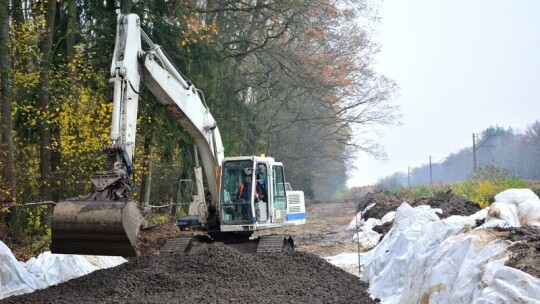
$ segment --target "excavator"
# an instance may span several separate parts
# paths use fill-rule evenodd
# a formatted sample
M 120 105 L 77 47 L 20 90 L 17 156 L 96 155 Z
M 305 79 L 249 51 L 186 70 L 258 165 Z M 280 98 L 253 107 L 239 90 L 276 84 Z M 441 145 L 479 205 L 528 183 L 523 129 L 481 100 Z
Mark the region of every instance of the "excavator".
M 153 43 L 142 29 L 140 19 L 136 14 L 120 14 L 118 20 L 115 45 L 110 72 L 113 104 L 110 135 L 111 142 L 103 148 L 107 158 L 105 169 L 91 175 L 92 193 L 58 202 L 53 211 L 51 253 L 101 255 L 130 257 L 141 255 L 136 242 L 138 231 L 150 208 L 146 205 L 133 199 L 134 185 L 134 159 L 139 95 L 142 83 L 170 113 L 193 140 L 195 161 L 194 176 L 196 192 L 190 200 L 188 214 L 176 220 L 180 230 L 202 231 L 209 240 L 236 243 L 254 243 L 256 252 L 267 252 L 289 250 L 295 246 L 290 236 L 272 234 L 255 238 L 254 233 L 263 230 L 304 224 L 306 220 L 304 196 L 303 191 L 290 191 L 286 186 L 283 164 L 267 156 L 246 156 L 224 157 L 224 151 L 218 126 L 205 102 L 203 93 L 177 69 L 159 45 Z M 188 250 L 192 240 L 188 237 L 168 240 L 161 252 L 171 254 Z M 206 199 L 203 170 L 211 199 Z

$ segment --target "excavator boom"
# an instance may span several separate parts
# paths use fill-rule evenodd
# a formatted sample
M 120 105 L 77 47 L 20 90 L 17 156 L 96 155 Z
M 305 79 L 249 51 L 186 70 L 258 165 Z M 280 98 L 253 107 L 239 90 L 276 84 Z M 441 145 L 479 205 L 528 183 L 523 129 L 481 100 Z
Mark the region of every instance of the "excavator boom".
M 55 253 L 132 256 L 138 255 L 136 236 L 140 226 L 148 210 L 131 198 L 135 187 L 133 180 L 135 141 L 140 85 L 142 81 L 158 100 L 162 104 L 168 109 L 194 141 L 196 150 L 206 166 L 204 168 L 213 199 L 212 210 L 216 209 L 218 194 L 219 167 L 223 156 L 223 148 L 218 128 L 204 101 L 200 97 L 200 92 L 185 78 L 180 74 L 158 45 L 154 45 L 140 27 L 140 18 L 134 14 L 121 15 L 118 19 L 115 47 L 110 72 L 110 83 L 113 90 L 113 106 L 110 138 L 112 143 L 104 148 L 108 158 L 106 169 L 95 173 L 92 178 L 94 192 L 88 196 L 59 202 L 56 206 L 53 214 L 51 251 Z M 201 168 L 195 168 L 198 193 L 197 205 L 205 205 L 202 172 Z M 148 52 L 142 49 L 142 39 L 149 47 Z M 203 211 L 199 216 L 204 218 L 208 215 Z

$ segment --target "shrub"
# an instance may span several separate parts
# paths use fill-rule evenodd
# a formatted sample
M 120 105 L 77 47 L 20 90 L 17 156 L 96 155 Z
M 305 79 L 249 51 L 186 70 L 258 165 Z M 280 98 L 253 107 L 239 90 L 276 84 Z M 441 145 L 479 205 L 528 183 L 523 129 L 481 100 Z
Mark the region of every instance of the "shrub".
M 431 188 L 425 185 L 421 185 L 419 186 L 414 188 L 411 194 L 411 198 L 412 202 L 415 202 L 423 198 L 428 198 L 433 196 L 434 194 Z
M 451 187 L 452 191 L 456 194 L 464 197 L 471 201 L 478 203 L 483 208 L 488 207 L 494 200 L 495 195 L 510 188 L 528 188 L 528 183 L 519 179 L 515 176 L 510 175 L 507 170 L 491 166 L 487 166 L 485 167 L 481 167 L 477 172 L 472 175 L 470 179 L 462 183 L 456 184 Z

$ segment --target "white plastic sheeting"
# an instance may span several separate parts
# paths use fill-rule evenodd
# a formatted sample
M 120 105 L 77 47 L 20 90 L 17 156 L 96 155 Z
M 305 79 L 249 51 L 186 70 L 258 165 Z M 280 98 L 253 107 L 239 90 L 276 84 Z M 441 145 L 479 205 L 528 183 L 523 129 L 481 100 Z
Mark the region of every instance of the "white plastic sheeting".
M 376 205 L 377 204 L 373 203 L 364 210 L 357 213 L 356 217 L 352 219 L 347 228 L 347 230 L 354 230 L 358 229 L 354 236 L 354 240 L 359 242 L 361 248 L 365 250 L 370 249 L 376 246 L 381 238 L 381 234 L 373 230 L 374 227 L 382 225 L 386 223 L 394 220 L 395 212 L 396 211 L 392 211 L 383 216 L 384 217 L 380 219 L 370 218 L 366 220 L 362 220 L 362 214 Z
M 540 200 L 538 196 L 529 189 L 510 189 L 495 195 L 495 202 L 490 205 L 488 214 L 486 218 L 486 222 L 482 227 L 533 227 L 540 228 Z
M 13 255 L 10 249 L 2 242 L 0 242 L 0 299 L 13 295 L 28 293 L 40 288 L 44 288 L 45 286 L 42 281 L 39 280 L 28 272 L 21 262 L 20 264 Z
M 504 192 L 496 197 L 497 205 L 506 207 L 499 208 L 497 217 L 492 215 L 487 217 L 488 209 L 482 210 L 471 216 L 452 216 L 441 221 L 432 209 L 427 206 L 412 207 L 404 203 L 397 209 L 393 227 L 375 248 L 361 255 L 361 261 L 364 268 L 362 279 L 369 282 L 372 297 L 379 298 L 385 303 L 540 303 L 540 279 L 516 269 L 504 266 L 504 262 L 508 259 L 507 243 L 500 242 L 497 231 L 480 228 L 473 230 L 476 220 L 487 218 L 484 226 L 489 227 L 496 222 L 505 225 L 523 226 L 518 210 L 521 204 L 530 208 L 526 221 L 536 223 L 534 219 L 540 210 L 540 204 L 526 203 L 534 199 L 529 191 L 512 189 Z
M 359 262 L 360 264 L 359 258 L 360 256 L 358 252 L 344 252 L 334 256 L 325 257 L 325 260 L 333 265 L 342 269 L 349 273 L 350 273 L 356 276 L 360 276 L 359 267 Z
M 4 243 L 0 242 L 0 299 L 15 295 L 27 293 L 66 281 L 89 273 L 99 269 L 113 267 L 126 262 L 126 259 L 120 257 L 52 254 L 49 252 L 42 253 L 37 258 L 33 258 L 25 262 L 20 262 L 16 260 L 11 251 Z

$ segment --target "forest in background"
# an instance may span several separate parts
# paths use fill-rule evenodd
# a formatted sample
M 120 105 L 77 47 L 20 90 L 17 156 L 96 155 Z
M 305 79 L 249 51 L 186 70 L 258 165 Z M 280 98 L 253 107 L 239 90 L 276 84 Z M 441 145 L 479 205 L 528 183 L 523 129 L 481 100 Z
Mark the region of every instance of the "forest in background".
M 160 0 L 153 1 L 25 0 L 0 0 L 0 198 L 2 215 L 7 216 L 12 205 L 61 200 L 90 192 L 90 174 L 105 167 L 105 157 L 100 149 L 109 142 L 111 99 L 108 82 L 118 14 L 131 12 L 140 15 L 142 27 L 154 42 L 161 45 L 181 71 L 201 90 L 222 134 L 226 156 L 247 155 L 264 153 L 284 163 L 287 177 L 295 189 L 304 190 L 308 198 L 328 198 L 345 185 L 354 154 L 362 151 L 376 157 L 384 154 L 372 132 L 378 125 L 399 124 L 398 107 L 392 102 L 397 90 L 396 83 L 373 71 L 373 57 L 379 47 L 369 39 L 377 19 L 376 12 L 363 1 L 285 0 L 218 1 Z M 139 119 L 135 168 L 138 199 L 157 205 L 177 201 L 179 180 L 191 177 L 194 160 L 191 139 L 143 87 L 139 104 Z
M 517 132 L 510 127 L 506 129 L 498 126 L 491 126 L 480 133 L 471 135 L 471 146 L 462 149 L 443 158 L 433 159 L 429 162 L 418 167 L 410 168 L 408 172 L 398 172 L 390 176 L 382 178 L 378 181 L 379 185 L 389 188 L 414 186 L 438 183 L 448 184 L 467 180 L 480 171 L 494 171 L 525 180 L 540 180 L 540 120 L 529 125 L 524 132 Z

